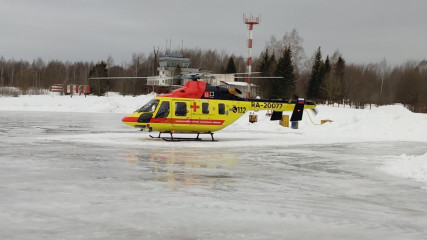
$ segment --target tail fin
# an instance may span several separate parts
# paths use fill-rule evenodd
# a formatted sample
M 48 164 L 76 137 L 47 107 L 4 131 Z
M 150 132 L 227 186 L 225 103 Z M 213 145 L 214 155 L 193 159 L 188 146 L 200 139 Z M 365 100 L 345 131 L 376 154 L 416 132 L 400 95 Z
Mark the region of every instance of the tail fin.
M 298 121 L 302 120 L 303 113 L 305 101 L 304 98 L 298 98 L 298 99 L 293 110 L 290 121 L 292 122 L 294 121 Z

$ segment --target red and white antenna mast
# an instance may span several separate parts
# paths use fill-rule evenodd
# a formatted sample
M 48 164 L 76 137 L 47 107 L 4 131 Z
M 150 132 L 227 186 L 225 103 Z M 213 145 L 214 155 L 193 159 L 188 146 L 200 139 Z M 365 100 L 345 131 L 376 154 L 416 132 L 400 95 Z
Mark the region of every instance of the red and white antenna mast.
M 253 28 L 253 25 L 258 24 L 259 24 L 260 20 L 260 17 L 254 17 L 251 12 L 250 16 L 246 16 L 246 14 L 243 14 L 243 19 L 244 23 L 248 26 L 249 33 L 248 46 L 247 73 L 247 81 L 248 87 L 247 98 L 250 98 L 251 92 L 251 82 L 252 62 L 252 54 L 253 36 L 252 32 Z

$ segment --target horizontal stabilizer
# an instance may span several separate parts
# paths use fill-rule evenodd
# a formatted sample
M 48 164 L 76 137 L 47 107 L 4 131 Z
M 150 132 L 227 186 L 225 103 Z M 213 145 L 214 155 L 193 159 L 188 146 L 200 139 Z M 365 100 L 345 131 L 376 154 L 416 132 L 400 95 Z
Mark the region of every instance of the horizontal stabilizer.
M 318 114 L 318 109 L 316 108 L 312 108 L 314 109 L 311 109 L 315 116 Z
M 283 119 L 282 118 L 282 111 L 273 111 L 272 115 L 271 116 L 270 121 L 279 120 Z

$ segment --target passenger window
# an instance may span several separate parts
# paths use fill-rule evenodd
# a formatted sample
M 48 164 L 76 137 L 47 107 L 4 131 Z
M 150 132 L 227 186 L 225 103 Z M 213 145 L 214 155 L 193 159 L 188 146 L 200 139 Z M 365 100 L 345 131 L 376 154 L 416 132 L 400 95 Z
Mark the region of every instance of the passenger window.
M 187 107 L 185 102 L 176 102 L 175 105 L 175 115 L 178 116 L 186 116 L 187 114 Z
M 169 101 L 164 101 L 160 106 L 160 107 L 155 117 L 156 118 L 167 118 L 167 117 L 169 114 L 170 105 Z
M 209 103 L 202 103 L 202 113 L 205 114 L 209 114 Z
M 218 105 L 219 114 L 223 114 L 221 115 L 225 114 L 225 105 L 221 103 L 219 104 Z

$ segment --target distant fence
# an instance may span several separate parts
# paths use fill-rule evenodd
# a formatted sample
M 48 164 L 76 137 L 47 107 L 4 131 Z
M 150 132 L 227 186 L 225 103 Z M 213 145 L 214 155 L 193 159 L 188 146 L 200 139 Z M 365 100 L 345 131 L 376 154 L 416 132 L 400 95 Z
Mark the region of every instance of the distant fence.
M 86 94 L 84 95 L 90 94 L 90 86 L 88 85 L 67 84 L 66 84 L 54 84 L 50 86 L 50 91 L 53 92 L 59 92 L 67 95 L 78 94 Z
M 352 108 L 360 109 L 364 109 L 366 107 L 371 107 L 372 104 L 370 103 L 366 103 L 359 101 L 341 100 L 327 101 L 329 100 L 316 100 L 314 101 L 318 104 L 333 105 L 338 105 L 338 108 L 340 105 L 344 106 L 348 106 Z
M 379 106 L 391 104 L 395 104 L 393 103 L 367 103 L 359 101 L 341 100 L 335 101 L 319 100 L 315 102 L 318 104 L 333 105 L 342 106 L 348 106 L 352 108 L 359 109 L 363 109 L 367 108 L 371 109 L 374 106 Z M 419 103 L 417 104 L 403 104 L 406 108 L 413 112 L 418 113 L 427 113 L 427 104 Z

